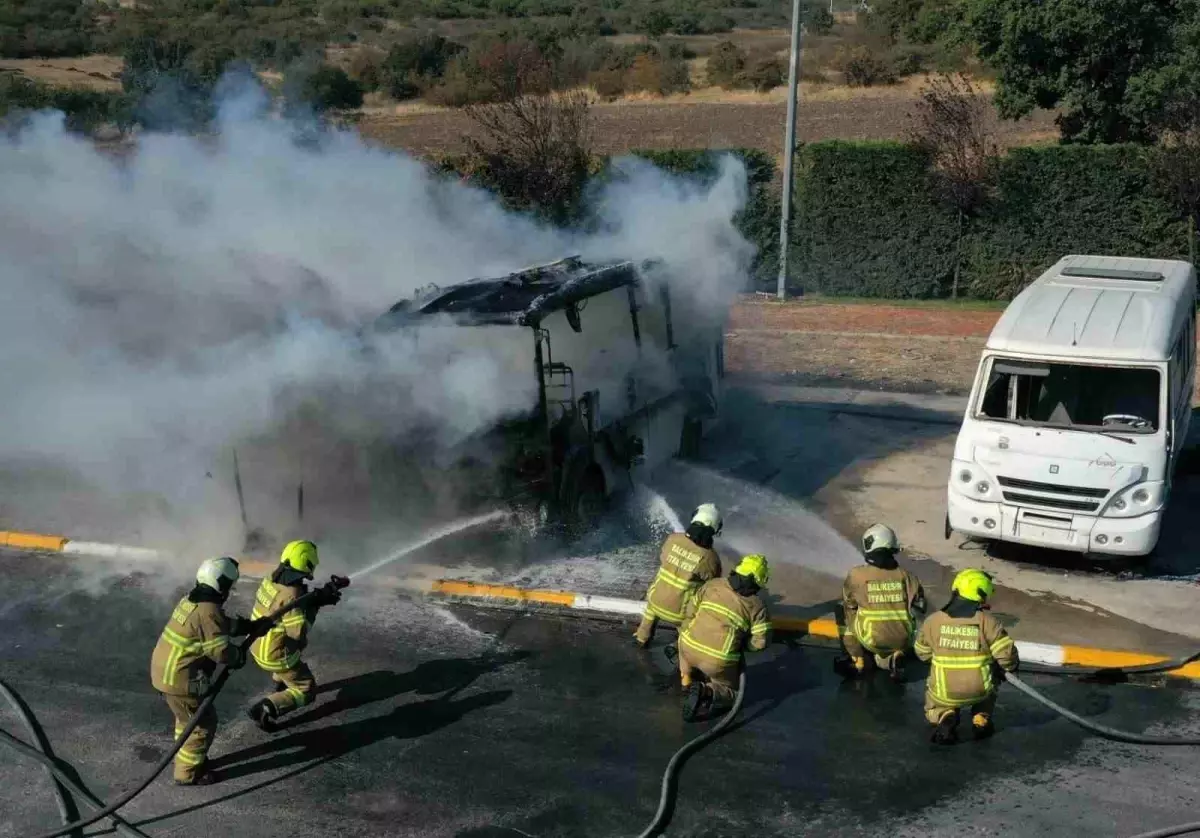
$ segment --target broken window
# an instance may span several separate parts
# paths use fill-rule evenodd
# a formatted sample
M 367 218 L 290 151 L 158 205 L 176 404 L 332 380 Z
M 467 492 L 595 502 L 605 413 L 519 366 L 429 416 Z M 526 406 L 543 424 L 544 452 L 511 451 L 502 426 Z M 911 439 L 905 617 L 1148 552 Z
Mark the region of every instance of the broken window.
M 1160 373 L 1157 369 L 1105 367 L 1076 364 L 1031 362 L 996 358 L 992 362 L 979 407 L 980 414 L 986 417 L 1046 426 L 1093 428 L 1131 433 L 1152 433 L 1158 429 L 1160 418 Z

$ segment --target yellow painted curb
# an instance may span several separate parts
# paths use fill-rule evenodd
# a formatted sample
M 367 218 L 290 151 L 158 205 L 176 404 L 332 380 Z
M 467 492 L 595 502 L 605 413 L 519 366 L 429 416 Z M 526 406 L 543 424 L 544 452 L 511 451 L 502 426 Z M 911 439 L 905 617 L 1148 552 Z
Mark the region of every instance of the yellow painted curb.
M 0 531 L 0 547 L 7 547 L 21 549 L 46 550 L 60 552 L 69 539 L 62 536 L 6 531 Z
M 576 596 L 570 593 L 542 590 L 527 590 L 509 586 L 490 585 L 449 580 L 436 580 L 432 585 L 433 592 L 447 595 L 502 599 L 510 599 L 571 607 L 575 603 Z
M 1133 652 L 1107 650 L 1067 645 L 1062 646 L 1064 664 L 1085 667 L 1120 668 L 1160 663 L 1169 659 L 1162 656 Z M 1180 668 L 1170 670 L 1167 674 L 1191 678 L 1200 678 L 1200 662 L 1192 662 Z
M 773 630 L 786 633 L 796 633 L 822 637 L 835 640 L 840 639 L 840 630 L 835 620 L 827 618 L 820 618 L 809 620 L 786 617 L 777 617 L 772 619 Z

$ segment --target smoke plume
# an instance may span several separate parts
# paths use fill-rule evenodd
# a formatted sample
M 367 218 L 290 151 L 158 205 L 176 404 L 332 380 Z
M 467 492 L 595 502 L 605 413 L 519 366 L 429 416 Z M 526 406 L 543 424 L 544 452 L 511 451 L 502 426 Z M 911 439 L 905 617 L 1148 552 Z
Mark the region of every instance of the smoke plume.
M 449 445 L 529 405 L 535 393 L 524 366 L 488 340 L 485 330 L 435 330 L 418 341 L 399 333 L 365 346 L 359 331 L 395 302 L 432 283 L 444 285 L 579 253 L 589 260 L 661 259 L 694 317 L 719 318 L 742 283 L 751 250 L 731 222 L 745 200 L 745 174 L 732 159 L 705 185 L 672 178 L 643 163 L 626 161 L 617 179 L 593 197 L 600 228 L 588 237 L 551 229 L 503 209 L 489 194 L 440 177 L 409 156 L 370 148 L 351 132 L 331 133 L 316 143 L 296 143 L 293 125 L 267 115 L 262 91 L 244 90 L 223 104 L 216 136 L 144 135 L 136 152 L 117 160 L 64 131 L 61 114 L 39 113 L 21 132 L 0 141 L 0 280 L 5 304 L 0 307 L 0 483 L 0 521 L 14 527 L 56 526 L 80 537 L 133 537 L 160 544 L 190 538 L 198 550 L 230 550 L 240 526 L 230 478 L 230 451 L 238 447 L 249 502 L 287 507 L 295 484 L 262 477 L 268 470 L 320 461 L 323 480 L 303 475 L 311 499 L 330 475 L 370 470 L 368 440 L 425 428 L 435 445 Z

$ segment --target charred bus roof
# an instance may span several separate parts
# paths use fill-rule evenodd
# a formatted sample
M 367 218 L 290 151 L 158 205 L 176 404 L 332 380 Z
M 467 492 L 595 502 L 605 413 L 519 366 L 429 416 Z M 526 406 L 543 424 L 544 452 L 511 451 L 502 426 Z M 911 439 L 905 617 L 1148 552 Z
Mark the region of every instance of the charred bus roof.
M 435 288 L 397 303 L 378 320 L 377 327 L 395 328 L 432 316 L 445 315 L 464 325 L 501 325 L 538 326 L 543 318 L 556 311 L 571 310 L 578 303 L 617 288 L 635 285 L 639 280 L 638 269 L 632 261 L 602 264 L 585 263 L 578 257 L 570 257 L 552 263 L 531 267 L 496 278 L 478 278 L 443 288 Z

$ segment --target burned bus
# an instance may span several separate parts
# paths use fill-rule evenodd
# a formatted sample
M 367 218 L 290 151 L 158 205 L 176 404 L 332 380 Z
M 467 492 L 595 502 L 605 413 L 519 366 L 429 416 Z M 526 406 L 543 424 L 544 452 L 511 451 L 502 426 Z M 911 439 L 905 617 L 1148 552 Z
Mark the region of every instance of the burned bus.
M 532 408 L 496 423 L 455 447 L 449 461 L 444 454 L 436 469 L 424 468 L 425 483 L 454 485 L 458 507 L 502 503 L 535 515 L 537 520 L 579 527 L 594 519 L 612 494 L 633 485 L 639 476 L 677 455 L 694 455 L 706 430 L 718 418 L 723 370 L 723 323 L 711 322 L 689 310 L 688 300 L 672 299 L 677 287 L 660 264 L 627 262 L 595 264 L 573 257 L 492 278 L 474 279 L 444 288 L 431 288 L 393 306 L 374 326 L 379 330 L 420 330 L 427 327 L 473 330 L 460 336 L 465 343 L 486 334 L 489 351 L 504 354 L 530 385 Z M 415 463 L 428 450 L 411 442 L 406 456 Z

